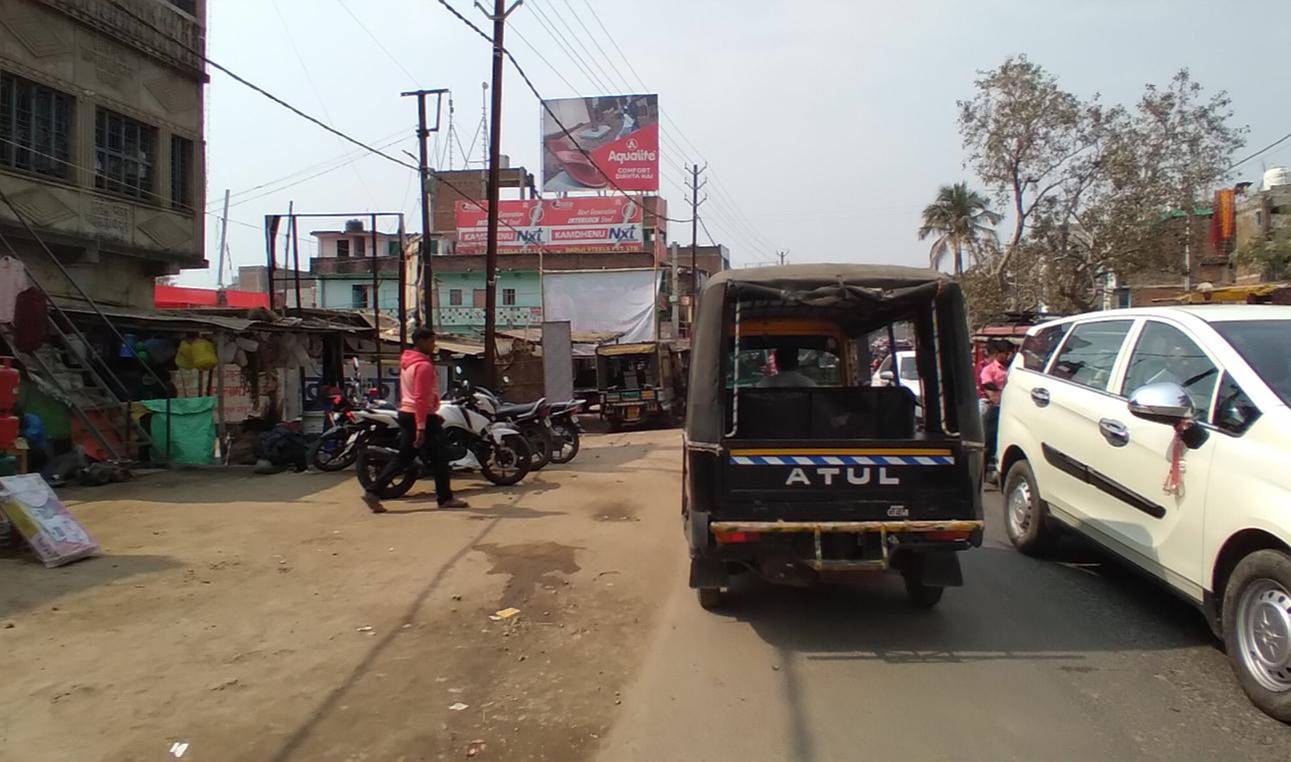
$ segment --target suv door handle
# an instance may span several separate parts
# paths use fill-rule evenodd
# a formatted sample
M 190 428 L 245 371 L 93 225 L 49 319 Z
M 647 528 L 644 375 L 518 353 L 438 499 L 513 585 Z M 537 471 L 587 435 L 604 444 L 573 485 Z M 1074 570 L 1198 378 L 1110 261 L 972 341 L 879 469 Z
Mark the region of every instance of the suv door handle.
M 1048 405 L 1050 401 L 1050 394 L 1047 389 L 1040 387 L 1032 389 L 1030 395 L 1034 404 L 1039 407 L 1044 407 Z
M 1114 447 L 1123 447 L 1129 443 L 1129 432 L 1123 424 L 1114 420 L 1105 418 L 1100 420 L 1098 424 L 1100 432 L 1105 439 Z

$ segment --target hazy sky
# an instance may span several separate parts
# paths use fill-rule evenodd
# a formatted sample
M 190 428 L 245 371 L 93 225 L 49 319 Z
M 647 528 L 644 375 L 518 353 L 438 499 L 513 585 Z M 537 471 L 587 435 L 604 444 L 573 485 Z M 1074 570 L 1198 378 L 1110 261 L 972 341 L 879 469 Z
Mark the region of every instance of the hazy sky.
M 975 72 L 1024 52 L 1081 96 L 1101 92 L 1108 101 L 1133 101 L 1147 82 L 1163 83 L 1183 65 L 1209 90 L 1228 90 L 1238 124 L 1249 125 L 1248 149 L 1260 148 L 1291 130 L 1291 76 L 1285 49 L 1291 34 L 1291 4 L 1286 0 L 1245 0 L 1233 4 L 1171 0 L 951 0 L 776 2 L 768 0 L 527 0 L 509 19 L 507 43 L 545 97 L 606 94 L 565 52 L 571 47 L 614 92 L 640 92 L 643 88 L 589 12 L 589 3 L 664 111 L 663 191 L 674 217 L 684 218 L 681 163 L 707 160 L 714 176 L 703 215 L 714 238 L 730 248 L 736 264 L 768 260 L 779 247 L 790 251 L 790 261 L 927 262 L 927 245 L 914 238 L 920 212 L 940 184 L 967 178 L 955 122 L 955 100 L 970 95 Z M 398 93 L 416 86 L 452 89 L 461 144 L 469 149 L 481 121 L 481 84 L 490 74 L 489 45 L 432 0 L 211 0 L 208 23 L 209 57 L 362 140 L 388 146 L 388 152 L 415 151 L 415 104 Z M 410 231 L 418 230 L 415 173 L 373 155 L 279 191 L 275 188 L 336 166 L 353 148 L 214 70 L 207 100 L 208 208 L 217 212 L 225 187 L 234 191 L 229 238 L 234 264 L 263 264 L 263 214 L 286 211 L 289 199 L 305 212 L 405 210 Z M 539 174 L 539 104 L 508 65 L 504 85 L 503 154 Z M 1245 179 L 1258 179 L 1262 164 L 1291 164 L 1290 141 L 1241 169 Z M 213 283 L 218 223 L 208 215 L 208 254 L 213 270 L 184 274 L 185 283 Z M 483 27 L 489 23 L 466 0 L 451 0 L 453 6 Z M 689 225 L 672 225 L 669 240 L 689 243 Z M 482 157 L 481 138 L 475 136 L 474 162 Z M 302 228 L 339 227 L 341 219 Z M 355 22 L 356 15 L 391 55 Z

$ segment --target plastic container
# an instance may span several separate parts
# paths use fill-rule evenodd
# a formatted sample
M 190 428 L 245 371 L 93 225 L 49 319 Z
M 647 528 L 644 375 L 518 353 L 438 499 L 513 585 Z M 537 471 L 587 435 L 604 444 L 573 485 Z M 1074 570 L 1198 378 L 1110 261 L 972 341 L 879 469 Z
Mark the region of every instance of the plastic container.
M 18 418 L 7 414 L 5 415 L 0 415 L 0 451 L 6 451 L 12 449 L 19 434 L 20 428 L 20 423 Z
M 20 381 L 20 374 L 18 370 L 12 367 L 12 357 L 1 357 L 0 362 L 0 411 L 9 411 L 14 407 L 17 401 L 17 392 Z

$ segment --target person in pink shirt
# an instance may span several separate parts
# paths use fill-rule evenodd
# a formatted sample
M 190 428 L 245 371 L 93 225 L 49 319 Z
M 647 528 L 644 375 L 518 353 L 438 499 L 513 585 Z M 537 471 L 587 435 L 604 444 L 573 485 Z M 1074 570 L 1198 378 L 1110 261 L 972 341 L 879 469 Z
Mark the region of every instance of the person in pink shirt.
M 1008 367 L 1013 355 L 1013 347 L 1011 343 L 1001 340 L 996 340 L 990 345 L 991 357 L 979 372 L 979 384 L 985 397 L 987 405 L 983 418 L 985 438 L 985 462 L 988 482 L 992 480 L 996 469 L 996 453 L 1001 394 L 1007 382 Z
M 400 378 L 401 400 L 397 417 L 401 432 L 399 455 L 387 464 L 368 491 L 362 495 L 365 503 L 373 513 L 386 512 L 377 494 L 398 475 L 405 472 L 420 451 L 423 463 L 434 469 L 437 502 L 441 508 L 466 508 L 467 502 L 453 498 L 451 486 L 451 466 L 442 453 L 443 421 L 437 413 L 439 402 L 437 370 L 431 358 L 434 352 L 434 333 L 428 326 L 415 329 L 412 337 L 413 347 L 402 352 Z

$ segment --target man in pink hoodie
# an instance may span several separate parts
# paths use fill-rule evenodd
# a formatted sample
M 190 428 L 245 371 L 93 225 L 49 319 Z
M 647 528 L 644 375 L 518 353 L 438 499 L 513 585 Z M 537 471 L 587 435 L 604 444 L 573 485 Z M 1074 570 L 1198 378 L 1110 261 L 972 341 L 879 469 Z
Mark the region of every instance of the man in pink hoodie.
M 399 455 L 387 465 L 377 477 L 371 489 L 362 495 L 365 503 L 373 513 L 386 512 L 377 494 L 397 476 L 405 471 L 421 451 L 423 463 L 434 469 L 437 503 L 444 508 L 466 508 L 468 503 L 453 497 L 451 487 L 451 467 L 443 453 L 442 440 L 443 435 L 442 420 L 437 413 L 439 402 L 437 371 L 432 360 L 434 349 L 434 333 L 428 326 L 415 329 L 412 337 L 413 347 L 402 353 L 400 378 L 401 398 L 398 415 L 401 437 Z

